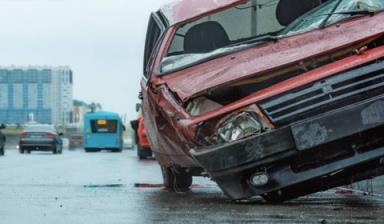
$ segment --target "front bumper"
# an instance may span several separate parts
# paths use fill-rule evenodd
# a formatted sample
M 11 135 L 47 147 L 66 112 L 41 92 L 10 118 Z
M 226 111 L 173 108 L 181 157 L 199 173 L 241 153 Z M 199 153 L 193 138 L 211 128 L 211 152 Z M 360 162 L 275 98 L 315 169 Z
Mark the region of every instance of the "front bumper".
M 383 174 L 384 170 L 384 134 L 384 95 L 333 111 L 257 136 L 236 142 L 216 147 L 197 150 L 191 150 L 191 154 L 218 184 L 225 193 L 232 199 L 241 199 L 273 192 L 284 189 L 293 190 L 289 188 L 304 189 L 300 192 L 296 192 L 297 196 L 322 190 Z M 256 187 L 250 183 L 251 176 L 259 172 L 265 172 L 270 179 L 266 185 Z

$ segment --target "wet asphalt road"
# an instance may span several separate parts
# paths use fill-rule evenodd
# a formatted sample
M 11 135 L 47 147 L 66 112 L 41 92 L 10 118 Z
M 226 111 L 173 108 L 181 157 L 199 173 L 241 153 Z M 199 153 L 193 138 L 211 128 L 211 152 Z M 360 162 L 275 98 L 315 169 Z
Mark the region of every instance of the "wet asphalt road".
M 37 152 L 21 155 L 15 150 L 8 150 L 5 157 L 0 157 L 0 224 L 36 223 L 41 224 L 54 224 L 143 223 L 384 223 L 384 184 L 383 177 L 375 181 L 374 192 L 377 196 L 364 196 L 360 193 L 341 195 L 332 190 L 311 195 L 278 205 L 265 204 L 261 199 L 251 203 L 237 204 L 230 201 L 225 197 L 213 182 L 206 178 L 194 178 L 194 186 L 190 192 L 178 194 L 166 191 L 160 187 L 135 187 L 136 183 L 147 184 L 158 184 L 162 182 L 160 170 L 155 160 L 138 161 L 135 151 L 125 151 L 121 153 L 112 153 L 106 152 L 87 154 L 81 150 L 73 151 L 66 151 L 61 155 L 55 155 Z

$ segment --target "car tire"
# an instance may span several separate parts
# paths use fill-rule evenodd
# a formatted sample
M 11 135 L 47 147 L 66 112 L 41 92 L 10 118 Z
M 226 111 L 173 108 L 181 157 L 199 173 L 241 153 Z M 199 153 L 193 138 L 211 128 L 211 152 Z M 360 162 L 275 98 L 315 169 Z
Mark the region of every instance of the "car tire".
M 296 197 L 283 192 L 281 189 L 280 191 L 276 191 L 264 194 L 263 196 L 262 194 L 263 199 L 267 202 L 272 204 L 276 204 L 281 203 L 288 200 Z
M 56 146 L 52 151 L 53 154 L 57 154 L 58 152 L 58 150 Z
M 172 167 L 165 167 L 161 167 L 163 178 L 164 187 L 173 191 L 178 192 L 184 192 L 189 191 L 190 186 L 192 185 L 193 179 L 192 175 L 188 173 L 183 169 L 179 169 Z
M 143 160 L 147 158 L 143 151 L 142 147 L 139 143 L 137 146 L 137 155 L 139 159 L 139 160 Z
M 143 149 L 143 148 L 139 143 L 137 146 L 137 155 L 140 161 L 141 160 L 147 159 L 147 158 L 152 156 L 152 151 L 149 149 Z
M 0 147 L 0 156 L 4 156 L 5 152 L 4 147 L 5 146 Z
M 21 146 L 19 149 L 20 154 L 24 154 L 24 150 L 25 151 Z
M 26 150 L 27 154 L 31 154 L 31 150 L 27 150 L 27 152 Z

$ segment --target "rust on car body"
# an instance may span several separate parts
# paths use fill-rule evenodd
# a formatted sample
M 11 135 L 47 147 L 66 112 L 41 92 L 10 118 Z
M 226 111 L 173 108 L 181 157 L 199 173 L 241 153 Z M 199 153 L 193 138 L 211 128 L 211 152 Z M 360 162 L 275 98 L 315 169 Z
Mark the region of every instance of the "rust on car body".
M 271 3 L 264 0 L 189 1 L 181 0 L 167 6 L 152 15 L 149 22 L 144 61 L 144 77 L 141 83 L 143 100 L 143 114 L 149 140 L 157 160 L 162 168 L 165 186 L 170 188 L 187 189 L 192 183 L 192 176 L 201 175 L 211 177 L 229 197 L 236 200 L 261 195 L 267 200 L 284 200 L 383 174 L 384 138 L 380 133 L 384 128 L 383 112 L 384 108 L 384 12 L 384 4 L 379 1 L 309 0 L 293 7 L 288 0 L 282 0 Z M 241 26 L 236 26 L 237 21 L 225 19 L 234 16 L 243 21 Z M 255 20 L 260 13 L 269 18 L 264 24 L 263 19 Z M 325 10 L 331 13 L 318 14 Z

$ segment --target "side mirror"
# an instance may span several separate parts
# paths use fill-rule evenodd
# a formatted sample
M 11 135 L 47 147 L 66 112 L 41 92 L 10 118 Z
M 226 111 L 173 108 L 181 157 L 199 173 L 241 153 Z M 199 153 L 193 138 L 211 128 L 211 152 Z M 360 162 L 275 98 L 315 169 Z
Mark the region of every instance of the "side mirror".
M 141 104 L 139 103 L 137 103 L 136 106 L 136 112 L 139 112 L 141 108 Z
M 139 125 L 139 124 L 138 120 L 134 120 L 130 122 L 131 126 L 133 130 L 137 130 Z
M 5 129 L 6 127 L 6 125 L 5 124 L 1 124 L 0 127 L 0 129 Z

